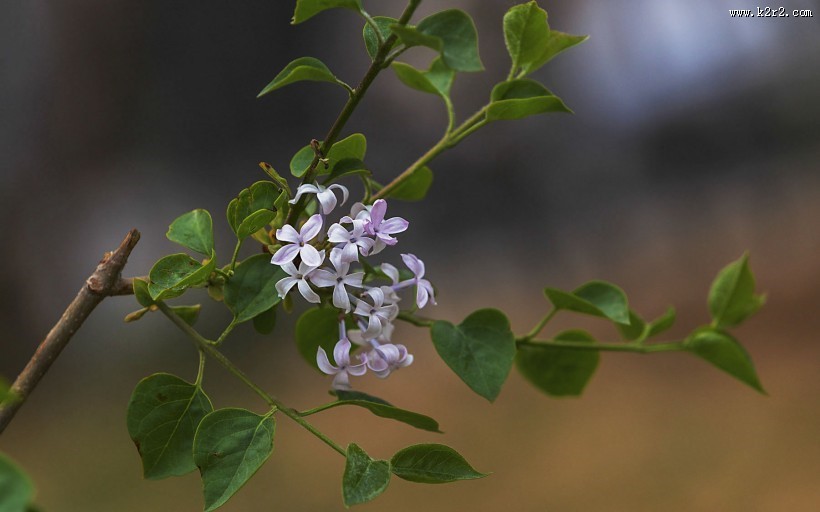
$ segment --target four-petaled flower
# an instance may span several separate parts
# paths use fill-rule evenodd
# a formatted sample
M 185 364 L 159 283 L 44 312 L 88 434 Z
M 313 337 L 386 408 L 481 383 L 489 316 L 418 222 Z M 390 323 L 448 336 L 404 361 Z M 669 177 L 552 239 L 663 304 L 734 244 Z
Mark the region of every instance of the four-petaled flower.
M 282 228 L 277 230 L 276 235 L 277 240 L 288 243 L 280 248 L 271 258 L 271 263 L 282 266 L 286 263 L 293 261 L 298 254 L 301 258 L 302 262 L 315 267 L 321 265 L 323 258 L 320 258 L 319 251 L 308 243 L 318 235 L 321 230 L 323 222 L 321 214 L 315 214 L 309 218 L 298 233 L 291 225 L 286 224 Z
M 384 291 L 380 288 L 371 288 L 363 294 L 369 296 L 373 302 L 373 305 L 361 299 L 357 299 L 356 308 L 353 313 L 366 318 L 368 323 L 367 327 L 361 336 L 365 339 L 375 338 L 381 334 L 385 326 L 391 323 L 398 316 L 399 309 L 396 304 L 389 303 L 390 298 L 385 296 Z
M 289 276 L 282 279 L 276 283 L 275 287 L 280 297 L 284 298 L 293 286 L 297 285 L 300 293 L 306 300 L 312 303 L 320 303 L 320 297 L 311 288 L 307 279 L 325 259 L 325 251 L 318 252 L 320 262 L 316 265 L 309 265 L 303 260 L 300 264 L 298 270 L 292 262 L 285 263 L 281 267 Z
M 336 272 L 322 269 L 317 269 L 310 274 L 311 281 L 318 287 L 334 287 L 333 294 L 333 305 L 338 308 L 343 310 L 348 313 L 351 308 L 350 300 L 345 285 L 361 289 L 364 276 L 364 272 L 358 272 L 348 275 L 350 263 L 343 260 L 343 249 L 334 248 L 330 254 L 330 260 Z
M 302 194 L 309 193 L 316 194 L 318 202 L 320 203 L 322 214 L 327 215 L 337 206 L 337 199 L 333 191 L 334 187 L 342 191 L 342 204 L 345 203 L 348 197 L 348 192 L 347 188 L 339 184 L 333 184 L 327 187 L 317 183 L 313 184 L 305 184 L 301 185 L 297 188 L 296 195 L 288 203 L 295 204 L 300 198 Z
M 391 235 L 405 231 L 409 227 L 409 222 L 400 217 L 394 217 L 389 219 L 385 219 L 387 204 L 385 200 L 380 199 L 375 202 L 370 210 L 370 219 L 365 226 L 365 231 L 370 235 L 376 237 L 373 253 L 380 252 L 386 244 L 391 246 L 396 244 L 397 240 Z
M 348 262 L 358 261 L 360 251 L 363 256 L 367 256 L 372 248 L 375 242 L 371 239 L 364 236 L 365 224 L 365 220 L 352 220 L 353 229 L 349 232 L 338 223 L 332 225 L 328 230 L 328 240 L 330 243 L 341 244 L 336 247 L 342 250 L 342 260 Z
M 378 347 L 372 349 L 367 355 L 367 365 L 378 377 L 383 379 L 389 376 L 392 371 L 411 365 L 414 359 L 413 355 L 409 354 L 405 346 L 400 344 L 383 344 Z
M 333 353 L 335 362 L 337 366 L 332 365 L 328 359 L 327 354 L 323 348 L 319 347 L 317 353 L 317 364 L 320 370 L 326 374 L 335 376 L 332 385 L 334 389 L 350 389 L 349 375 L 357 376 L 361 376 L 365 374 L 367 369 L 366 362 L 366 357 L 360 358 L 362 362 L 358 364 L 351 364 L 349 352 L 352 344 L 346 338 L 342 338 L 336 343 Z

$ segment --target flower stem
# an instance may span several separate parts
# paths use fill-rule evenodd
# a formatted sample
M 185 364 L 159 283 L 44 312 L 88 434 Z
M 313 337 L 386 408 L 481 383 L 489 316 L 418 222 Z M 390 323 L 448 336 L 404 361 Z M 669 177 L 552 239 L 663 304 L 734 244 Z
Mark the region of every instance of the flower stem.
M 682 342 L 672 342 L 647 345 L 641 345 L 633 343 L 622 344 L 610 343 L 591 343 L 552 339 L 542 340 L 531 340 L 524 337 L 516 339 L 517 347 L 549 347 L 585 350 L 611 351 L 641 353 L 645 353 L 675 351 L 680 351 L 685 350 Z
M 345 450 L 301 417 L 298 412 L 286 406 L 277 399 L 266 392 L 252 381 L 249 377 L 236 366 L 223 354 L 213 346 L 213 342 L 205 338 L 177 315 L 163 301 L 157 301 L 158 309 L 166 316 L 196 344 L 201 354 L 204 353 L 213 358 L 254 392 L 270 406 L 276 408 L 343 456 L 347 456 Z M 200 365 L 204 364 L 201 359 Z
M 539 334 L 550 320 L 557 314 L 559 310 L 557 308 L 553 308 L 546 316 L 542 318 L 536 326 L 527 334 L 521 339 L 525 340 L 529 340 L 533 338 Z

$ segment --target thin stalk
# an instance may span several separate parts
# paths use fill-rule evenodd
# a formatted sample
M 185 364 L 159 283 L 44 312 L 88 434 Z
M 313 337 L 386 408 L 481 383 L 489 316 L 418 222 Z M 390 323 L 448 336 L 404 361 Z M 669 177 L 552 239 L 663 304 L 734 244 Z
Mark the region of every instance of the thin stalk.
M 236 244 L 235 247 L 231 260 L 230 265 L 230 273 L 233 274 L 236 265 L 236 261 L 243 242 L 243 239 L 239 239 Z
M 223 342 L 231 332 L 236 325 L 236 317 L 235 317 L 226 328 L 220 335 L 214 343 L 217 346 L 221 345 Z
M 551 319 L 557 314 L 559 310 L 557 308 L 553 308 L 546 316 L 542 318 L 539 322 L 530 332 L 525 335 L 522 339 L 526 340 L 530 340 L 539 334 Z
M 684 350 L 682 342 L 673 342 L 648 345 L 639 345 L 632 343 L 625 344 L 605 343 L 590 343 L 551 339 L 545 340 L 529 340 L 524 338 L 520 338 L 516 340 L 517 347 L 546 347 L 565 348 L 581 350 L 611 351 L 620 352 L 646 353 L 676 351 L 680 351 Z
M 213 346 L 213 342 L 206 339 L 177 315 L 162 301 L 157 301 L 157 307 L 164 314 L 197 345 L 200 351 L 213 358 L 254 392 L 270 406 L 276 408 L 343 456 L 347 456 L 345 450 L 301 417 L 298 412 L 286 406 L 277 399 L 266 392 L 252 381 L 249 377 L 236 366 L 223 354 Z
M 204 369 L 206 357 L 205 353 L 200 349 L 199 352 L 199 364 L 198 371 L 195 383 L 196 388 L 201 388 L 202 381 L 204 376 Z

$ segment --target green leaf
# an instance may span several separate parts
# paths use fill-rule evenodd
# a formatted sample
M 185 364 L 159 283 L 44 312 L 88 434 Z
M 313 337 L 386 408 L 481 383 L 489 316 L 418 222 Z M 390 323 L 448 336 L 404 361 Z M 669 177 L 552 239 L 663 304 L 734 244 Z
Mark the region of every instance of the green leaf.
M 323 11 L 334 8 L 344 8 L 356 11 L 362 10 L 362 6 L 360 0 L 297 0 L 293 18 L 291 24 L 298 24 L 303 22 Z
M 343 498 L 346 507 L 370 501 L 385 491 L 389 483 L 391 475 L 389 462 L 382 460 L 374 460 L 362 449 L 352 442 L 347 449 L 346 461 L 342 484 Z
M 271 165 L 265 162 L 259 162 L 260 168 L 272 179 L 274 184 L 282 191 L 286 191 L 290 196 L 291 190 L 286 179 L 279 174 Z
M 429 70 L 425 71 L 421 71 L 405 63 L 399 62 L 394 62 L 391 66 L 400 81 L 409 87 L 419 91 L 437 95 L 443 98 L 448 98 L 455 76 L 455 72 L 447 67 L 438 56 L 432 63 Z
M 319 175 L 328 174 L 332 174 L 336 165 L 340 162 L 351 159 L 361 161 L 363 161 L 366 153 L 367 145 L 365 136 L 360 133 L 355 133 L 333 144 L 331 148 L 325 156 L 328 161 L 327 169 L 322 163 L 319 164 Z M 304 176 L 312 163 L 315 153 L 312 147 L 308 145 L 299 150 L 293 157 L 290 163 L 290 170 L 293 175 L 300 178 Z
M 193 326 L 197 320 L 201 309 L 201 305 L 197 304 L 198 305 L 184 306 L 172 306 L 171 310 L 181 318 L 189 325 Z
M 434 14 L 425 18 L 415 27 L 393 25 L 391 28 L 406 46 L 424 46 L 432 48 L 440 53 L 446 66 L 452 70 L 465 72 L 480 71 L 484 69 L 479 56 L 478 47 L 478 38 L 475 26 L 470 16 L 461 10 L 451 9 Z
M 519 371 L 528 381 L 541 391 L 553 396 L 580 396 L 597 368 L 600 356 L 596 350 L 583 350 L 567 348 L 552 347 L 545 345 L 537 346 L 530 344 L 519 347 L 516 357 L 516 364 Z M 556 340 L 595 343 L 594 338 L 586 332 L 579 330 L 573 330 L 564 332 L 556 336 Z
M 371 172 L 366 168 L 365 164 L 361 160 L 353 158 L 348 158 L 338 161 L 333 165 L 331 173 L 323 184 L 325 186 L 346 176 L 355 175 L 371 175 Z
M 541 84 L 533 80 L 527 79 L 518 79 L 497 84 L 491 94 L 491 101 L 487 107 L 486 117 L 489 121 L 518 119 L 543 113 L 558 112 L 573 113 L 562 100 L 553 94 Z
M 280 298 L 275 287 L 276 283 L 288 275 L 281 268 L 270 263 L 270 256 L 265 254 L 257 254 L 246 259 L 237 266 L 234 275 L 224 284 L 224 301 L 234 315 L 237 323 L 245 322 L 268 310 L 280 302 Z
M 300 81 L 314 81 L 341 84 L 339 80 L 330 70 L 325 64 L 318 59 L 311 57 L 303 57 L 292 61 L 256 96 L 258 98 L 287 85 L 293 83 Z
M 445 483 L 462 480 L 482 478 L 488 475 L 477 471 L 457 452 L 448 446 L 439 444 L 418 444 L 402 449 L 393 456 L 390 462 L 392 472 L 397 476 L 406 480 L 419 483 Z
M 307 362 L 318 371 L 316 360 L 318 348 L 322 347 L 328 354 L 332 354 L 335 345 L 339 340 L 339 313 L 336 309 L 328 308 L 311 308 L 301 315 L 296 324 L 295 333 L 296 342 L 298 351 Z
M 548 39 L 546 45 L 541 48 L 540 56 L 524 66 L 523 71 L 524 74 L 529 74 L 540 68 L 559 54 L 568 49 L 589 39 L 589 36 L 581 36 L 573 35 L 554 30 L 550 30 Z
M 276 308 L 273 307 L 253 317 L 253 328 L 259 333 L 264 335 L 269 334 L 275 329 L 276 323 Z
M 390 193 L 389 197 L 405 201 L 418 201 L 424 199 L 433 181 L 433 172 L 426 166 L 422 166 L 414 171 L 410 176 Z
M 199 425 L 194 441 L 193 454 L 196 464 L 200 470 L 205 501 L 205 512 L 209 512 L 221 506 L 237 492 L 256 472 L 269 457 L 273 449 L 273 439 L 275 427 L 274 419 L 269 415 L 261 416 L 244 409 L 227 408 L 217 410 L 207 415 Z
M 367 409 L 375 415 L 383 418 L 392 419 L 399 421 L 419 429 L 433 432 L 440 433 L 438 422 L 428 416 L 406 410 L 396 407 L 382 399 L 364 393 L 353 391 L 337 390 L 333 393 L 340 399 L 323 407 L 325 410 L 339 406 L 349 405 L 361 407 Z
M 375 60 L 379 47 L 379 42 L 375 31 L 370 23 L 366 23 L 363 29 L 363 37 L 368 55 L 370 56 L 371 60 Z M 390 27 L 399 21 L 395 18 L 380 16 L 375 16 L 373 20 L 379 31 L 383 40 L 387 40 L 391 35 Z M 395 41 L 391 49 L 396 45 Z
M 517 71 L 519 67 L 527 67 L 538 60 L 548 42 L 550 31 L 547 21 L 547 13 L 537 5 L 535 1 L 514 6 L 508 10 L 503 19 L 505 42 L 512 61 L 512 71 Z
M 215 267 L 215 257 L 210 258 L 205 265 L 185 254 L 180 253 L 163 257 L 153 266 L 149 274 L 150 283 L 147 288 L 153 301 L 179 296 L 186 288 L 206 282 Z
M 670 307 L 662 316 L 656 319 L 649 324 L 648 337 L 651 337 L 659 334 L 671 328 L 674 324 L 676 317 L 676 312 L 674 307 Z
M 255 233 L 272 222 L 276 216 L 276 212 L 269 210 L 258 210 L 244 219 L 237 229 L 237 238 L 242 239 Z
M 431 329 L 432 340 L 439 355 L 444 361 L 473 391 L 492 402 L 498 395 L 510 371 L 516 351 L 514 336 L 510 329 L 509 321 L 502 312 L 494 309 L 482 309 L 473 313 L 457 326 L 445 321 L 435 321 Z
M 214 249 L 214 244 L 213 225 L 211 216 L 208 211 L 201 209 L 196 209 L 181 216 L 174 220 L 166 234 L 167 238 L 171 241 L 181 245 L 206 256 L 210 256 Z
M 743 347 L 731 336 L 725 332 L 711 328 L 701 328 L 684 341 L 684 348 L 694 354 L 700 357 L 722 370 L 764 394 L 766 393 L 759 380 L 750 357 Z
M 629 324 L 615 324 L 624 339 L 631 341 L 643 339 L 646 328 L 646 322 L 631 309 L 629 311 Z
M 626 295 L 618 286 L 602 281 L 590 281 L 571 293 L 552 288 L 545 288 L 544 293 L 557 309 L 562 309 L 609 319 L 616 323 L 629 325 L 629 309 Z
M 213 408 L 207 395 L 198 387 L 170 374 L 158 373 L 146 378 L 139 382 L 132 395 L 128 406 L 127 419 L 128 431 L 138 450 L 142 459 L 144 476 L 149 479 L 158 479 L 186 474 L 196 469 L 192 453 L 195 432 L 198 424 Z
M 713 319 L 713 326 L 717 328 L 726 328 L 738 325 L 758 310 L 765 301 L 765 295 L 754 295 L 755 287 L 755 279 L 748 265 L 748 255 L 744 254 L 740 259 L 730 264 L 720 271 L 713 282 L 709 293 L 708 302 L 710 312 Z
M 30 479 L 17 464 L 4 454 L 0 453 L 0 512 L 22 512 L 30 503 L 34 495 L 34 487 Z
M 267 181 L 260 181 L 255 183 L 248 188 L 241 191 L 236 198 L 230 202 L 227 211 L 227 218 L 233 232 L 238 235 L 239 229 L 244 221 L 253 214 L 261 210 L 276 210 L 275 204 L 283 193 L 273 182 Z
M 146 280 L 139 278 L 134 278 L 132 284 L 134 292 L 134 295 L 138 303 L 144 307 L 149 307 L 154 304 L 154 300 L 152 298 L 148 288 L 148 283 Z

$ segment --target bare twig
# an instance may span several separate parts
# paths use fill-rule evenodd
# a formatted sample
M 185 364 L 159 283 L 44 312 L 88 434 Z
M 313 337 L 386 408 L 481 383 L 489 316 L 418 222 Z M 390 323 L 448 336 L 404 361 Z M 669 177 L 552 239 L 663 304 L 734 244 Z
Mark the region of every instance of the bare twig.
M 94 272 L 87 280 L 85 284 L 40 345 L 24 369 L 10 388 L 17 398 L 0 405 L 0 435 L 4 431 L 22 405 L 79 328 L 98 304 L 107 296 L 131 294 L 131 279 L 121 279 L 121 273 L 132 250 L 140 238 L 140 233 L 133 228 L 115 251 L 105 254 Z

